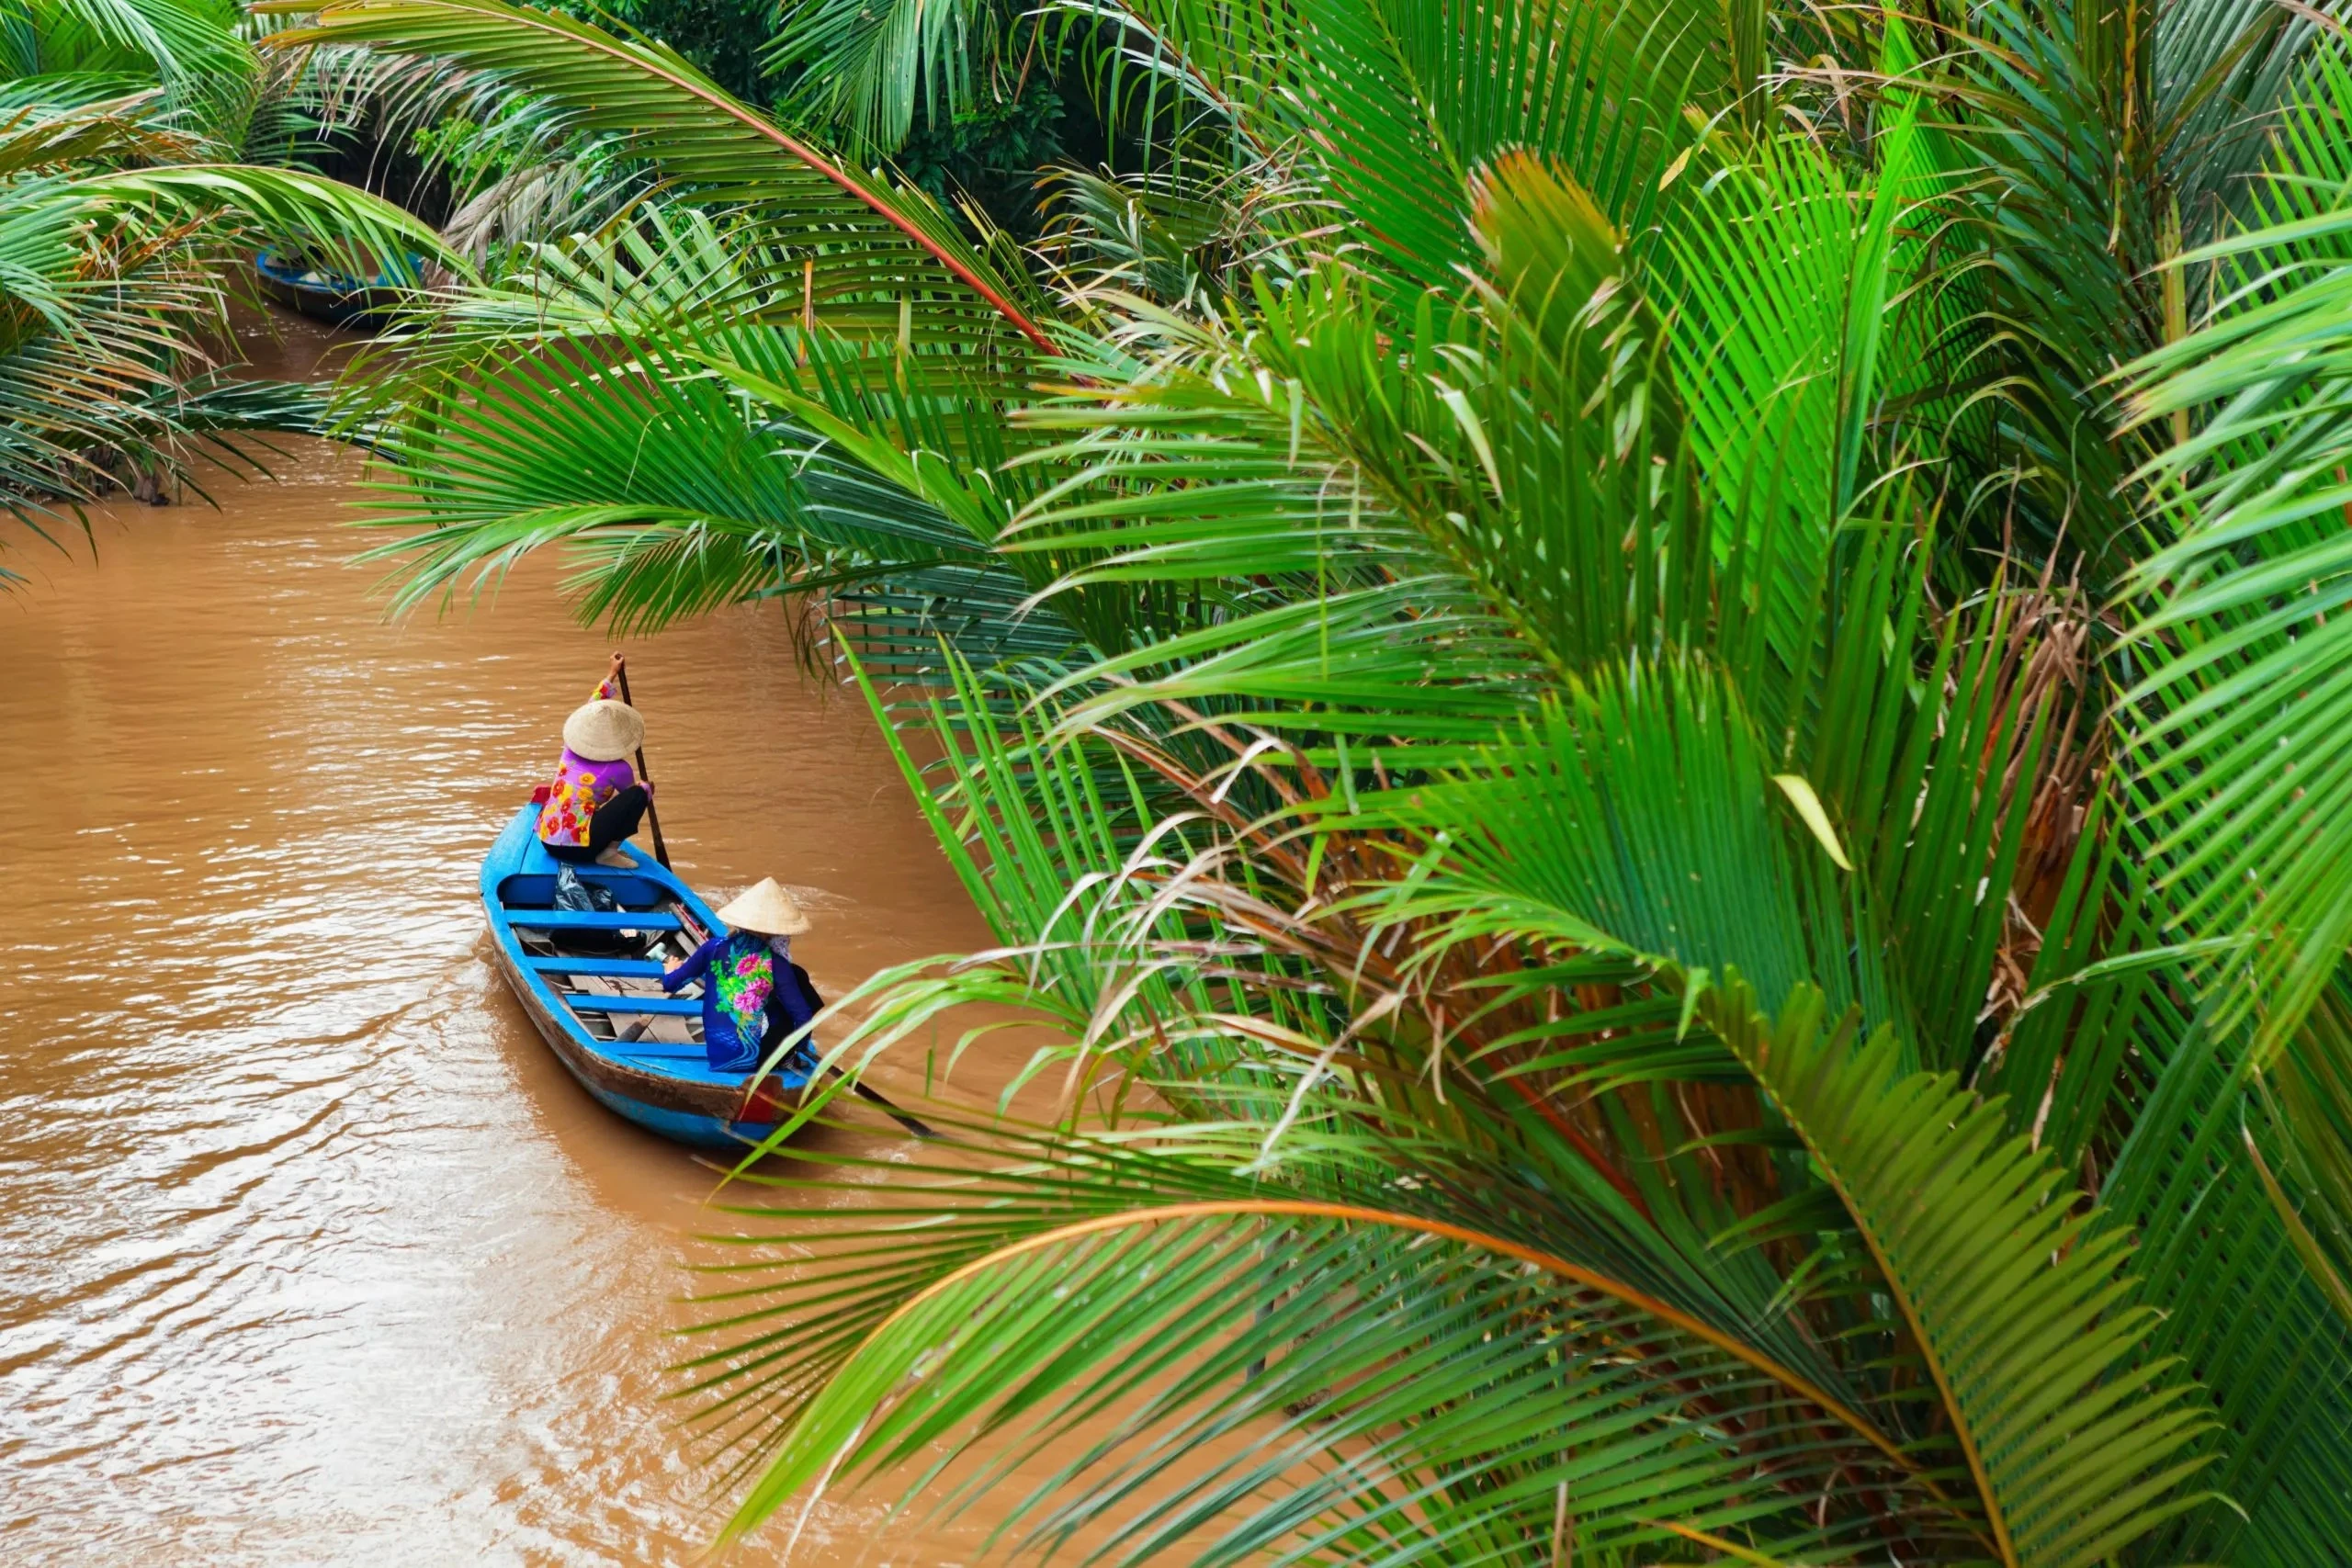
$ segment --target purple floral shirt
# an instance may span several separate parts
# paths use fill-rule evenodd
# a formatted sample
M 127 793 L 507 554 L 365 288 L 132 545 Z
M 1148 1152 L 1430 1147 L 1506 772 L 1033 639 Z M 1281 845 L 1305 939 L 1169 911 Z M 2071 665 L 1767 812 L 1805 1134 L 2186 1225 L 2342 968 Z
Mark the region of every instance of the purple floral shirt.
M 627 759 L 595 762 L 581 757 L 567 747 L 562 752 L 539 816 L 538 835 L 544 844 L 575 846 L 588 843 L 594 811 L 637 780 Z M 608 700 L 617 695 L 610 678 L 600 684 L 591 700 Z

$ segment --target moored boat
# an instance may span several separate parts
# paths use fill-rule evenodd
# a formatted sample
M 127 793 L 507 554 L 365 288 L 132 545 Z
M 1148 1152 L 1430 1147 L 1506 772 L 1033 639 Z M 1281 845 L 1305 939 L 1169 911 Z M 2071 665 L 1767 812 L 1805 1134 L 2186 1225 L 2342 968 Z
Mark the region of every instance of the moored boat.
M 266 297 L 302 314 L 333 324 L 366 328 L 380 327 L 403 298 L 401 284 L 382 269 L 372 278 L 361 279 L 313 266 L 263 250 L 253 259 L 262 293 Z
M 581 882 L 608 890 L 622 907 L 616 913 L 555 908 L 559 864 L 538 840 L 536 804 L 523 807 L 493 842 L 481 870 L 481 893 L 500 969 L 544 1039 L 573 1077 L 607 1108 L 665 1137 L 697 1146 L 738 1151 L 768 1134 L 799 1105 L 808 1079 L 783 1067 L 754 1083 L 752 1075 L 718 1072 L 707 1066 L 696 986 L 673 997 L 662 992 L 660 974 L 686 957 L 704 938 L 726 931 L 695 893 L 664 866 L 628 845 L 631 867 L 573 866 Z

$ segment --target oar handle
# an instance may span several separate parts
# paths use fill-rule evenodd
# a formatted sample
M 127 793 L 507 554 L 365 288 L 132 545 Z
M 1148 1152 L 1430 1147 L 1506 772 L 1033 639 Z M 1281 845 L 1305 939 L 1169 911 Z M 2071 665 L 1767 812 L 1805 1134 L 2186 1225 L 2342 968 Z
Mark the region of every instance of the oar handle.
M 648 785 L 647 812 L 657 860 L 666 870 L 671 864 L 659 819 L 658 809 L 651 796 L 650 780 L 642 744 L 635 751 L 636 771 L 640 781 Z M 624 655 L 616 649 L 614 656 L 622 701 L 634 708 Z

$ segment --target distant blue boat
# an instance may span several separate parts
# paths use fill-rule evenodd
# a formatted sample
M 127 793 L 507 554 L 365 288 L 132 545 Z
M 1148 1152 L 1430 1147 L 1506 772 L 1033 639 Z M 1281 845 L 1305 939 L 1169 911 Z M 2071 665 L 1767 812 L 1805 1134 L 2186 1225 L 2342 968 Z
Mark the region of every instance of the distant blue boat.
M 317 320 L 360 329 L 382 326 L 404 298 L 404 282 L 381 267 L 374 277 L 362 279 L 316 267 L 263 250 L 254 256 L 254 264 L 262 293 L 275 301 Z M 420 276 L 424 257 L 411 257 L 411 276 Z
M 501 969 L 542 1036 L 572 1076 L 606 1107 L 650 1130 L 683 1144 L 737 1152 L 768 1134 L 797 1108 L 808 1087 L 807 1076 L 781 1071 L 761 1078 L 710 1070 L 703 1043 L 698 984 L 673 997 L 662 992 L 659 976 L 691 953 L 705 936 L 725 931 L 707 905 L 673 874 L 630 845 L 631 869 L 575 865 L 580 880 L 609 889 L 623 908 L 619 913 L 564 911 L 553 908 L 558 865 L 537 838 L 537 805 L 525 805 L 494 841 L 481 867 L 481 894 Z

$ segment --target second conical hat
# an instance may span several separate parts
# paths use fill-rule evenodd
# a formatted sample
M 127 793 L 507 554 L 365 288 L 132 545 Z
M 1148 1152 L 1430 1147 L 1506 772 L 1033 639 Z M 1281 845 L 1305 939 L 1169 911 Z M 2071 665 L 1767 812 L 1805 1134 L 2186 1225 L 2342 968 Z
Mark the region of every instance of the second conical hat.
M 772 877 L 762 881 L 717 911 L 718 918 L 731 929 L 775 936 L 794 936 L 808 930 L 810 922 L 790 894 Z

